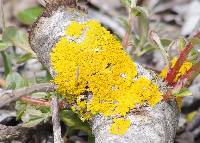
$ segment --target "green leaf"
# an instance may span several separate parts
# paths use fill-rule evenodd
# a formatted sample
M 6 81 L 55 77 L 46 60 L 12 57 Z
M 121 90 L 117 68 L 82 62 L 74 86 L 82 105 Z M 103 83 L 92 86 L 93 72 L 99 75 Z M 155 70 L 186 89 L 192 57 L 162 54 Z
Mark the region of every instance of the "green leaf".
M 40 99 L 47 99 L 45 98 L 49 95 L 45 92 L 36 92 L 38 93 L 33 93 L 31 96 L 37 99 L 37 98 Z
M 21 118 L 23 115 L 26 109 L 26 107 L 27 105 L 20 102 L 22 101 L 16 101 L 16 103 L 15 108 L 17 112 L 16 115 L 16 120 L 22 119 Z
M 161 43 L 164 47 L 168 47 L 171 43 L 172 41 L 168 39 L 161 39 Z
M 121 0 L 121 4 L 126 7 L 131 8 L 136 7 L 137 1 L 138 0 Z
M 178 93 L 173 96 L 180 97 L 191 96 L 192 94 L 192 92 L 185 88 L 183 89 Z
M 70 126 L 76 129 L 79 129 L 89 133 L 91 132 L 90 129 L 89 124 L 86 122 L 81 121 L 77 114 L 73 113 L 72 111 L 66 110 L 62 110 L 60 113 L 60 117 L 63 122 L 68 126 Z
M 52 110 L 48 107 L 41 107 L 39 108 L 42 113 L 50 113 L 51 111 Z
M 138 6 L 131 9 L 131 11 L 132 15 L 135 16 L 139 16 L 138 21 L 138 29 L 140 38 L 140 42 L 139 46 L 141 46 L 142 47 L 144 43 L 147 38 L 148 33 L 149 29 L 148 13 L 146 9 L 142 7 Z
M 10 42 L 14 41 L 13 40 L 13 39 L 17 33 L 17 31 L 18 31 L 16 27 L 12 26 L 8 27 L 6 27 L 2 38 L 3 38 L 3 41 Z
M 178 47 L 181 51 L 182 50 L 185 48 L 186 44 L 186 42 L 184 38 L 182 37 L 178 39 Z
M 88 137 L 88 142 L 90 143 L 94 143 L 95 139 L 95 136 L 93 134 L 89 134 Z
M 6 76 L 10 73 L 12 73 L 12 65 L 11 60 L 9 56 L 6 52 L 7 51 L 1 51 L 1 54 L 3 58 L 4 66 L 4 72 Z
M 8 43 L 4 42 L 5 41 L 0 41 L 0 51 L 4 51 L 5 50 L 9 47 Z
M 60 113 L 61 120 L 67 125 L 70 126 L 76 126 L 81 124 L 82 122 L 78 117 L 76 114 L 71 111 L 67 110 L 62 110 Z
M 24 113 L 21 118 L 24 124 L 22 125 L 25 127 L 31 127 L 35 126 L 40 123 L 44 121 L 45 122 L 51 115 L 50 108 L 48 111 L 47 109 L 44 111 L 47 111 L 43 113 L 40 109 L 36 109 L 36 107 L 34 106 L 28 105 L 27 104 L 26 109 Z
M 185 117 L 188 122 L 192 122 L 195 117 L 196 117 L 197 113 L 197 111 L 194 111 L 186 115 L 186 117 Z
M 28 33 L 24 31 L 17 29 L 16 27 L 10 26 L 11 27 L 7 27 L 5 30 L 3 37 L 3 41 L 11 43 L 15 46 L 16 46 L 24 50 L 25 51 L 34 55 L 34 53 L 30 47 L 28 40 Z
M 196 62 L 199 56 L 199 52 L 195 49 L 192 49 L 190 55 L 191 53 L 192 58 L 193 58 L 191 62 L 193 63 L 197 63 Z
M 23 124 L 23 127 L 33 127 L 46 120 L 46 118 L 44 117 L 36 117 L 29 120 L 29 121 Z
M 144 54 L 148 52 L 150 52 L 154 50 L 155 49 L 151 44 L 147 44 L 146 46 L 142 48 L 140 52 L 138 53 L 138 57 L 140 57 Z
M 6 78 L 6 89 L 18 89 L 19 88 L 28 86 L 28 81 L 22 78 L 20 74 L 15 72 L 14 73 L 8 74 L 8 76 Z
M 119 17 L 120 22 L 126 30 L 127 32 L 129 29 L 129 25 L 127 19 L 123 17 Z
M 191 41 L 193 45 L 200 45 L 200 38 L 196 37 L 194 37 L 189 40 Z
M 121 0 L 121 4 L 126 7 L 131 7 L 131 0 Z
M 38 6 L 30 8 L 29 8 L 22 11 L 17 14 L 17 19 L 22 23 L 26 25 L 30 25 L 34 23 L 39 15 L 41 15 L 42 11 L 42 8 Z
M 169 65 L 169 60 L 170 62 L 169 58 L 170 59 L 169 55 L 164 47 L 161 42 L 160 38 L 156 32 L 155 31 L 151 31 L 150 34 L 150 39 L 153 46 L 154 44 L 157 49 L 158 47 L 158 49 L 161 53 L 162 54 L 166 64 L 167 64 L 168 67 Z
M 32 54 L 30 53 L 28 53 L 22 56 L 18 59 L 17 64 L 20 64 L 25 62 L 32 58 Z
M 22 49 L 23 50 L 28 52 L 29 53 L 33 54 L 34 56 L 34 53 L 30 47 L 28 39 L 28 33 L 24 31 L 20 30 L 18 30 L 16 34 L 13 38 L 12 41 L 14 45 Z

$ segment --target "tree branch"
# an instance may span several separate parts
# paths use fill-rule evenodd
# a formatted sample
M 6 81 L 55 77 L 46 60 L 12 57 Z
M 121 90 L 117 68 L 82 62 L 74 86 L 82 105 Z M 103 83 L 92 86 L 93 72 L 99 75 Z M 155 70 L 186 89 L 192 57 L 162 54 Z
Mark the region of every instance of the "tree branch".
M 138 112 L 141 114 L 136 116 L 134 112 L 126 115 L 131 121 L 131 125 L 130 127 L 125 135 L 115 135 L 110 133 L 109 131 L 112 121 L 109 117 L 105 117 L 97 115 L 90 120 L 92 130 L 95 137 L 95 142 L 100 143 L 107 142 L 105 143 L 118 142 L 140 142 L 151 143 L 149 142 L 160 143 L 173 142 L 176 134 L 176 130 L 178 119 L 178 109 L 174 100 L 168 102 L 162 101 L 154 107 L 149 107 L 145 108 L 146 113 Z M 66 25 L 69 21 L 73 21 L 82 22 L 88 21 L 88 18 L 86 14 L 76 8 L 72 9 L 65 9 L 62 7 L 60 7 L 52 13 L 46 17 L 44 16 L 40 18 L 32 29 L 30 33 L 30 41 L 31 47 L 35 52 L 40 60 L 47 68 L 50 72 L 53 77 L 56 75 L 52 67 L 51 61 L 50 54 L 57 41 L 65 34 Z M 165 93 L 167 89 L 166 85 L 161 79 L 157 78 L 156 74 L 150 72 L 146 70 L 137 64 L 137 70 L 138 76 L 144 76 L 146 77 L 157 85 L 162 93 Z M 52 117 L 58 113 L 57 107 L 56 110 L 52 109 L 53 113 Z M 54 128 L 54 135 L 56 134 L 56 130 Z M 55 141 L 57 141 L 57 137 L 55 137 Z M 58 125 L 54 125 L 55 127 Z
M 50 92 L 55 90 L 56 89 L 55 85 L 47 83 L 41 83 L 43 84 L 38 84 L 27 87 L 21 88 L 22 89 L 10 90 L 0 90 L 0 108 L 11 102 L 18 100 L 20 97 L 31 94 L 35 92 Z

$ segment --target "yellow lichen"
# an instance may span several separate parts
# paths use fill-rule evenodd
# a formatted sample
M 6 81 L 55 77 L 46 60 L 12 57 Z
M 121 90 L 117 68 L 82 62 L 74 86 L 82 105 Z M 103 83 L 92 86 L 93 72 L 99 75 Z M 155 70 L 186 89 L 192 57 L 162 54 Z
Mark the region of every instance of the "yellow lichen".
M 122 135 L 125 134 L 130 125 L 131 124 L 130 119 L 116 118 L 114 118 L 113 121 L 114 122 L 111 126 L 110 131 L 112 134 Z
M 97 22 L 94 20 L 83 23 L 79 23 L 74 21 L 66 28 L 65 34 L 58 42 L 53 49 L 51 55 L 51 63 L 53 68 L 57 75 L 54 79 L 54 83 L 58 85 L 58 90 L 62 95 L 66 96 L 67 100 L 72 107 L 72 110 L 80 115 L 83 120 L 89 119 L 97 114 L 110 117 L 125 116 L 132 110 L 139 106 L 147 105 L 154 106 L 161 100 L 161 94 L 157 85 L 153 83 L 145 77 L 136 77 L 137 71 L 135 64 L 128 55 L 124 52 L 121 44 L 114 36 Z
M 70 26 L 66 29 L 65 34 L 72 37 L 77 38 L 78 38 L 83 34 L 84 26 L 83 24 L 80 24 L 76 22 L 72 21 L 70 24 Z
M 185 61 L 181 67 L 174 80 L 174 82 L 177 82 L 179 78 L 185 74 L 192 66 L 192 63 L 190 62 Z M 166 65 L 161 72 L 160 75 L 163 79 L 164 78 L 166 77 L 169 70 L 169 69 Z M 171 64 L 171 68 L 173 68 L 177 60 L 176 56 L 175 58 L 172 59 Z

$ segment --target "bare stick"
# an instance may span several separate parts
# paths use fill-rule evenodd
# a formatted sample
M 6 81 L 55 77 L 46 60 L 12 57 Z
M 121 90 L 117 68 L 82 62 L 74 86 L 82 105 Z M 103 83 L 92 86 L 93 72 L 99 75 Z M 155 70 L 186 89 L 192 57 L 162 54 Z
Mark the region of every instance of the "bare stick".
M 58 100 L 56 96 L 54 96 L 53 95 L 51 104 L 52 116 L 53 129 L 54 139 L 54 143 L 64 143 L 64 142 L 61 136 L 61 129 L 59 115 L 59 107 Z
M 11 102 L 15 101 L 21 97 L 27 95 L 31 94 L 35 92 L 50 92 L 55 90 L 56 89 L 55 85 L 47 83 L 41 83 L 43 84 L 38 84 L 23 88 L 14 90 L 0 90 L 0 108 Z

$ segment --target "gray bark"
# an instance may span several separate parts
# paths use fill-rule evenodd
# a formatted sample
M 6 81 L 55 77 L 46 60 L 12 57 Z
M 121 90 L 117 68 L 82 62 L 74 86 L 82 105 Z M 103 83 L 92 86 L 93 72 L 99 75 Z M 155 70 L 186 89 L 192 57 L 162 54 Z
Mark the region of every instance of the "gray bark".
M 131 120 L 131 125 L 125 135 L 121 136 L 110 134 L 109 131 L 110 125 L 112 124 L 112 120 L 104 117 L 100 116 L 95 117 L 92 122 L 92 129 L 95 136 L 95 143 L 173 143 L 176 134 L 177 118 L 177 108 L 174 102 L 161 102 L 154 108 L 150 108 L 150 107 L 142 109 L 145 111 L 141 111 L 139 115 L 133 113 L 128 115 L 130 120 Z
M 161 101 L 157 106 L 153 108 L 149 107 L 143 108 L 143 111 L 138 111 L 139 115 L 133 112 L 128 115 L 131 120 L 131 126 L 128 130 L 126 134 L 122 136 L 117 135 L 113 135 L 109 133 L 109 128 L 112 123 L 110 118 L 106 118 L 99 115 L 95 117 L 90 121 L 92 126 L 92 130 L 95 136 L 95 142 L 98 143 L 145 143 L 171 143 L 174 141 L 178 119 L 178 112 L 175 101 L 171 101 L 167 102 Z M 60 37 L 64 35 L 64 30 L 70 21 L 74 20 L 80 22 L 84 22 L 89 19 L 85 13 L 81 11 L 74 8 L 67 8 L 61 7 L 56 10 L 52 12 L 50 16 L 46 17 L 44 15 L 40 18 L 32 29 L 30 33 L 30 43 L 32 48 L 36 53 L 41 62 L 47 67 L 53 77 L 56 73 L 52 70 L 51 66 L 50 57 L 50 53 L 55 44 L 59 39 Z M 138 70 L 140 75 L 144 75 L 158 85 L 161 91 L 162 92 L 166 91 L 167 87 L 165 83 L 158 79 L 156 75 L 152 72 L 150 72 L 141 67 L 142 66 L 137 65 Z

